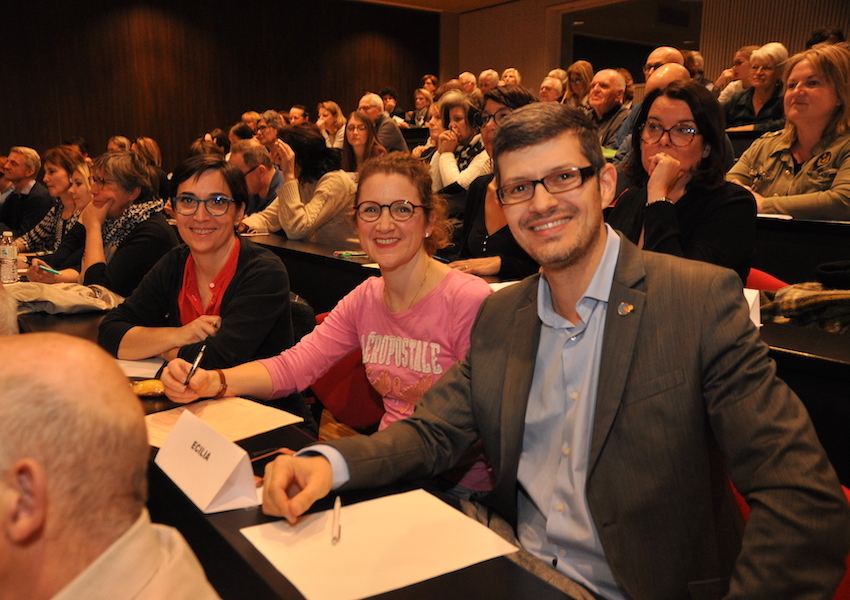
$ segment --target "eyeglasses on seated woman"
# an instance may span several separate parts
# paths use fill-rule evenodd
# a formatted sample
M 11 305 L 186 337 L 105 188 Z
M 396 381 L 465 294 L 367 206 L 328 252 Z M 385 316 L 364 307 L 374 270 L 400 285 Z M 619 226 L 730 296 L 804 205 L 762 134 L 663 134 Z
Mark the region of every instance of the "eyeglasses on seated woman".
M 724 182 L 726 150 L 721 109 L 705 86 L 693 81 L 678 81 L 650 93 L 643 102 L 632 133 L 636 143 L 624 171 L 632 184 L 618 199 L 608 218 L 609 224 L 631 241 L 644 249 L 712 263 L 736 270 L 743 282 L 748 274 L 755 235 L 755 204 L 752 193 Z

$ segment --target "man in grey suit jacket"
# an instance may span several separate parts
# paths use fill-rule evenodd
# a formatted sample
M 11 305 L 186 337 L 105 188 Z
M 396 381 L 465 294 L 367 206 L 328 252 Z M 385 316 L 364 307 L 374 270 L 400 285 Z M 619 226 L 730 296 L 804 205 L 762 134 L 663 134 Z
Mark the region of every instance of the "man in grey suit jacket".
M 403 477 L 427 477 L 449 468 L 478 437 L 482 439 L 497 481 L 493 491 L 477 499 L 515 526 L 520 540 L 531 552 L 600 597 L 641 599 L 716 598 L 829 598 L 843 573 L 849 538 L 847 504 L 800 400 L 775 375 L 775 367 L 751 322 L 735 273 L 706 264 L 640 251 L 603 223 L 601 213 L 613 197 L 617 175 L 602 159 L 594 129 L 583 115 L 560 105 L 543 102 L 518 109 L 501 124 L 494 150 L 500 197 L 509 226 L 520 245 L 542 265 L 543 273 L 494 295 L 484 303 L 473 331 L 469 354 L 422 397 L 413 416 L 369 437 L 346 438 L 325 446 L 321 456 L 278 459 L 268 468 L 263 510 L 293 520 L 332 489 L 381 485 Z M 745 529 L 729 486 L 729 478 L 752 506 L 750 519 Z

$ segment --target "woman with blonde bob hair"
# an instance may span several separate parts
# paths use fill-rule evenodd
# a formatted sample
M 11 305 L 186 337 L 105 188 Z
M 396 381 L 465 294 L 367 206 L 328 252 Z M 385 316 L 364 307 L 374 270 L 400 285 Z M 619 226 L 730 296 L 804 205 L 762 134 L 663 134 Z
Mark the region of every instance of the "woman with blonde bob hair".
M 515 68 L 506 68 L 503 72 L 501 76 L 501 80 L 502 84 L 507 85 L 521 85 L 521 75 L 519 71 Z
M 727 179 L 753 190 L 760 212 L 785 214 L 805 219 L 850 220 L 850 51 L 833 45 L 821 45 L 795 55 L 785 63 L 784 73 L 785 91 L 783 100 L 787 123 L 782 131 L 766 135 L 755 141 L 728 173 Z
M 342 149 L 344 142 L 346 119 L 339 105 L 335 102 L 330 100 L 319 103 L 317 107 L 317 113 L 318 117 L 316 124 L 325 140 L 327 147 L 332 148 Z
M 445 217 L 445 202 L 432 192 L 428 167 L 408 154 L 393 153 L 367 161 L 363 166 L 355 204 L 356 224 L 362 247 L 380 267 L 382 277 L 371 277 L 348 294 L 311 333 L 307 335 L 294 347 L 271 359 L 247 363 L 220 373 L 199 369 L 184 387 L 191 364 L 179 359 L 170 362 L 163 379 L 168 397 L 179 403 L 216 395 L 225 379 L 229 394 L 265 398 L 276 397 L 307 388 L 339 360 L 360 348 L 368 379 L 383 398 L 385 411 L 379 429 L 411 415 L 420 396 L 465 355 L 469 345 L 469 334 L 480 304 L 490 293 L 490 287 L 481 279 L 451 268 L 431 257 L 435 251 L 448 242 L 451 228 Z M 491 481 L 485 461 L 475 453 L 444 476 L 458 495 L 490 489 Z

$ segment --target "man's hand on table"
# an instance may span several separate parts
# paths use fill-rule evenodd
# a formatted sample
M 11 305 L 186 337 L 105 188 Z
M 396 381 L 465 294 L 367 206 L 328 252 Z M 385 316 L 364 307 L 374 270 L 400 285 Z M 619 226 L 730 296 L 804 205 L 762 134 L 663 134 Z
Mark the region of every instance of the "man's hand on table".
M 266 515 L 285 517 L 292 525 L 312 506 L 314 502 L 324 497 L 331 491 L 333 474 L 331 466 L 327 459 L 322 456 L 296 457 L 289 456 L 280 456 L 266 466 L 264 476 L 263 504 L 262 509 Z

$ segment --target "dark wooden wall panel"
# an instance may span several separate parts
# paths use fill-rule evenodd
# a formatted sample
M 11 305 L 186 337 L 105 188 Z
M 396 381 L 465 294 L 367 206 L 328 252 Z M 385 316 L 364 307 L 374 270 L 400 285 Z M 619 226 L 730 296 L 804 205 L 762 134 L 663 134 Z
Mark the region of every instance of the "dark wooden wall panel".
M 782 42 L 792 55 L 803 50 L 810 33 L 821 26 L 842 26 L 846 34 L 850 33 L 850 2 L 846 0 L 771 0 L 767 2 L 751 2 L 743 3 L 738 0 L 703 0 L 701 51 L 705 59 L 707 77 L 716 78 L 722 70 L 730 65 L 735 52 L 740 47 L 747 45 L 761 45 L 774 41 Z
M 250 10 L 247 5 L 232 2 L 222 6 L 197 0 L 115 2 L 107 0 L 92 0 L 84 4 L 50 0 L 6 7 L 3 23 L 17 25 L 5 28 L 2 55 L 7 68 L 0 80 L 0 153 L 17 144 L 32 146 L 40 152 L 77 133 L 89 139 L 93 155 L 102 152 L 110 135 L 149 136 L 161 143 L 165 169 L 171 169 L 182 159 L 192 139 L 213 128 L 233 125 L 245 110 L 286 109 L 299 102 L 313 109 L 320 100 L 334 99 L 348 112 L 355 109 L 361 93 L 392 85 L 400 92 L 402 106 L 411 106 L 412 93 L 423 73 L 437 71 L 439 63 L 439 14 L 342 0 L 314 0 L 309 3 L 269 3 Z

